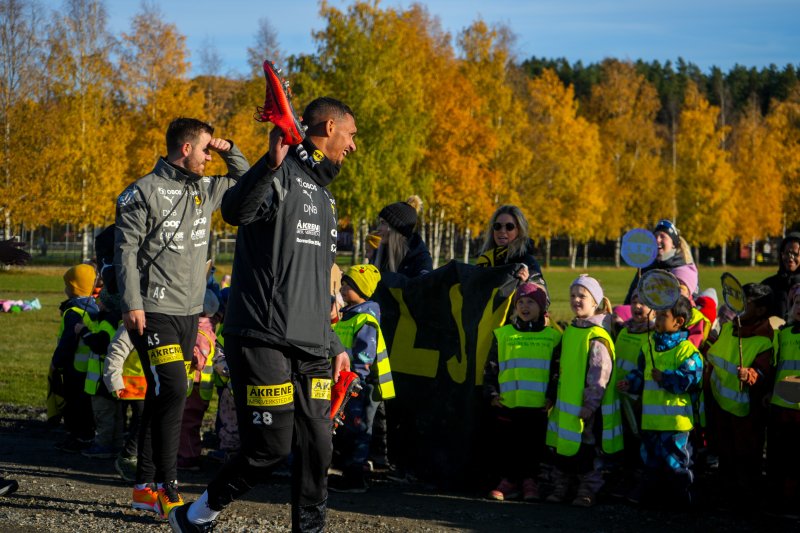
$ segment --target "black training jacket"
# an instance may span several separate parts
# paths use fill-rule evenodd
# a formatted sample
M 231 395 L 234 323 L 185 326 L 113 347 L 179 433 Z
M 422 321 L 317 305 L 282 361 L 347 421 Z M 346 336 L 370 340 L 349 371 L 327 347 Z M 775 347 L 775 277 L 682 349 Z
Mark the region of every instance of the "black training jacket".
M 224 323 L 224 334 L 256 338 L 273 345 L 297 347 L 314 356 L 325 357 L 345 351 L 330 326 L 330 272 L 336 254 L 337 222 L 334 198 L 328 190 L 316 182 L 309 168 L 292 149 L 276 171 L 269 170 L 266 154 L 226 194 L 222 201 L 221 212 L 226 222 L 239 226 L 233 266 L 231 290 Z

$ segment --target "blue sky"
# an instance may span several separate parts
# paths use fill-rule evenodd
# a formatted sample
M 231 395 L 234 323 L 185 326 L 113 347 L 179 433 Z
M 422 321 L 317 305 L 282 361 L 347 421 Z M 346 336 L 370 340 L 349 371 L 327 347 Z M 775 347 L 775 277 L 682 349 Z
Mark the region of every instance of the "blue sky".
M 714 65 L 726 70 L 737 64 L 759 67 L 800 63 L 800 0 L 536 0 L 428 0 L 425 4 L 432 15 L 439 17 L 443 28 L 454 36 L 478 18 L 488 22 L 508 25 L 517 37 L 514 51 L 519 60 L 535 56 L 551 58 L 565 57 L 570 61 L 597 62 L 606 57 L 667 61 L 681 57 L 696 64 L 705 72 Z M 248 73 L 246 48 L 254 45 L 259 18 L 266 17 L 277 31 L 281 49 L 286 54 L 314 53 L 315 47 L 310 32 L 324 28 L 317 0 L 161 0 L 155 2 L 167 21 L 174 23 L 187 38 L 194 73 L 198 72 L 199 50 L 210 42 L 224 61 L 223 73 L 232 75 Z M 109 29 L 116 34 L 129 30 L 131 18 L 142 8 L 137 0 L 106 0 L 109 17 Z M 408 7 L 412 1 L 383 0 L 381 7 Z M 330 0 L 329 5 L 345 10 L 350 1 Z

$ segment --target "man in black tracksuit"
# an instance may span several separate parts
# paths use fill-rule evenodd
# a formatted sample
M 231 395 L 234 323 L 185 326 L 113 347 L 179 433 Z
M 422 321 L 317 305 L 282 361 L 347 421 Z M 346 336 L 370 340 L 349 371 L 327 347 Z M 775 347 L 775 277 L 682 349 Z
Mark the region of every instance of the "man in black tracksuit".
M 281 132 L 277 127 L 270 134 L 270 151 L 223 197 L 222 214 L 227 223 L 239 226 L 232 276 L 231 291 L 223 330 L 242 443 L 241 452 L 226 464 L 198 501 L 169 515 L 170 523 L 175 531 L 202 531 L 210 527 L 219 512 L 258 483 L 264 482 L 273 468 L 292 452 L 292 525 L 294 531 L 323 531 L 325 524 L 327 492 L 327 471 L 333 454 L 330 415 L 331 364 L 328 357 L 334 357 L 334 380 L 341 369 L 349 369 L 349 358 L 330 326 L 330 273 L 336 251 L 337 221 L 334 198 L 326 188 L 337 173 L 346 155 L 354 151 L 355 120 L 351 108 L 333 98 L 319 98 L 308 105 L 303 114 L 308 137 L 297 147 L 284 146 Z

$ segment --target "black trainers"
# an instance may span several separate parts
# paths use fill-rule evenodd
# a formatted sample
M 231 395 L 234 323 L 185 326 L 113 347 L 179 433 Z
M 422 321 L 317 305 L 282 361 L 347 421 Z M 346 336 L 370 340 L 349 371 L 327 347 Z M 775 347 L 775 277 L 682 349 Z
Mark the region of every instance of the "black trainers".
M 330 476 L 328 482 L 328 489 L 333 492 L 342 493 L 365 493 L 369 488 L 363 476 L 353 476 L 344 475 L 340 476 Z
M 9 480 L 0 478 L 0 496 L 4 496 L 9 495 L 17 491 L 19 487 L 17 480 Z
M 189 521 L 188 516 L 188 511 L 191 504 L 188 504 L 174 508 L 168 515 L 168 522 L 173 532 L 182 533 L 203 533 L 213 531 L 215 525 L 214 521 L 198 525 Z
M 91 444 L 91 440 L 86 440 L 80 439 L 70 436 L 59 442 L 55 446 L 55 448 L 66 453 L 73 453 L 75 454 L 80 453 L 90 448 Z

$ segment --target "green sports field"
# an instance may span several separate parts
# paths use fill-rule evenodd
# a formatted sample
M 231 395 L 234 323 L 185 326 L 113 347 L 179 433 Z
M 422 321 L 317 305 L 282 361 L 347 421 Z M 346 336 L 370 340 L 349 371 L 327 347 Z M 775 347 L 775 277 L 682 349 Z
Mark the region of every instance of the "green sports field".
M 58 306 L 64 299 L 62 275 L 66 269 L 62 267 L 29 267 L 0 271 L 0 299 L 39 299 L 43 310 L 19 313 L 0 313 L 0 359 L 3 371 L 0 375 L 0 402 L 40 406 L 44 405 L 47 369 L 55 344 L 60 321 Z M 557 267 L 544 271 L 550 289 L 552 302 L 551 313 L 555 320 L 566 320 L 570 319 L 568 302 L 569 284 L 582 270 Z M 634 273 L 632 268 L 589 268 L 588 273 L 598 279 L 613 305 L 622 302 Z M 776 271 L 774 267 L 738 268 L 729 269 L 743 284 L 762 280 Z M 700 267 L 700 286 L 704 289 L 712 286 L 720 293 L 720 275 L 727 270 L 723 268 Z M 230 265 L 219 265 L 217 271 L 220 276 L 230 271 Z

